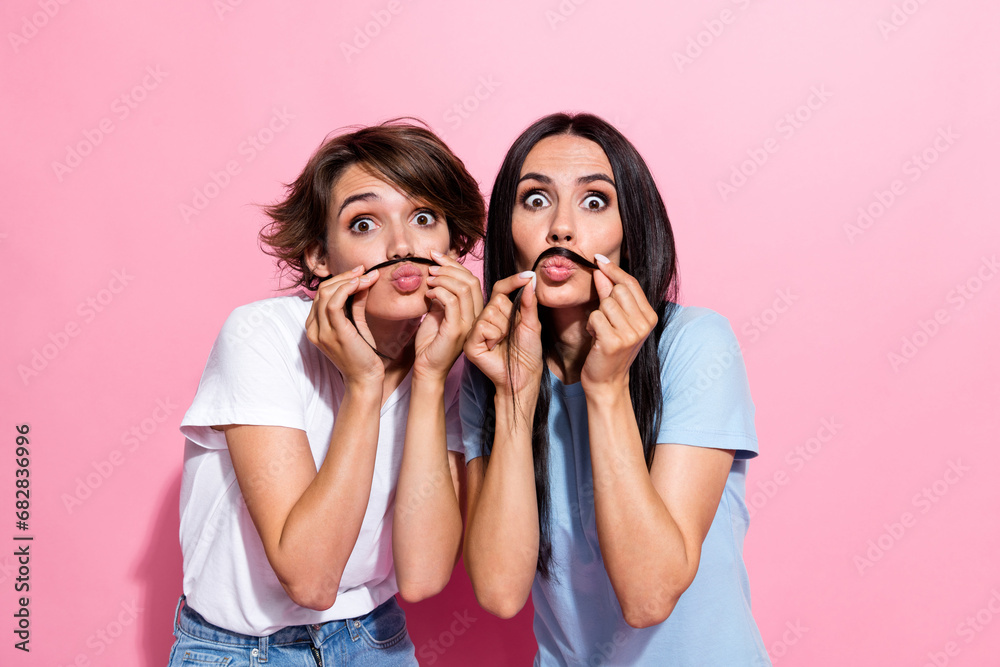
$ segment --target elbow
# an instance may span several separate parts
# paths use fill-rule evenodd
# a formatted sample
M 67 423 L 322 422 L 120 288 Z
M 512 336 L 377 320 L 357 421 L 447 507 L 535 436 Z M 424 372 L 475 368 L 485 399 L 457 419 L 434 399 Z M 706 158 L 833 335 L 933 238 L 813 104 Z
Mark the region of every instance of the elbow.
M 478 603 L 486 611 L 502 619 L 510 619 L 519 613 L 524 606 L 527 597 L 511 591 L 493 589 L 483 591 L 483 587 L 474 585 L 474 592 Z
M 676 603 L 658 603 L 654 601 L 643 605 L 631 606 L 623 609 L 624 619 L 629 626 L 638 629 L 648 628 L 664 622 L 670 615 L 675 607 Z
M 400 597 L 407 603 L 416 603 L 432 597 L 440 593 L 445 587 L 448 581 L 447 577 L 437 581 L 411 582 L 397 581 L 398 585 Z
M 309 582 L 305 581 L 291 582 L 281 581 L 282 585 L 291 600 L 296 604 L 302 607 L 317 611 L 325 611 L 331 608 L 336 602 L 338 590 L 338 585 L 321 584 L 317 582 Z
M 667 620 L 675 608 L 680 598 L 693 581 L 693 574 L 671 582 L 654 591 L 644 591 L 642 595 L 635 595 L 630 599 L 621 601 L 622 612 L 626 623 L 633 628 L 640 629 L 651 627 L 660 624 Z

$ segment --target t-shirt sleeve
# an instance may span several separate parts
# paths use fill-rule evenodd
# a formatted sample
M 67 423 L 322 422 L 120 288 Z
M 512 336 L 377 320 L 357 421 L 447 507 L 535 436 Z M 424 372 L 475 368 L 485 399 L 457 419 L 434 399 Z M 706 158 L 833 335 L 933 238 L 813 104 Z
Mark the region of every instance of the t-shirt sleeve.
M 486 393 L 488 380 L 471 362 L 466 362 L 463 370 L 459 403 L 460 407 L 462 431 L 462 438 L 464 446 L 466 463 L 483 455 L 482 429 L 487 398 Z
M 751 398 L 745 365 L 736 336 L 726 318 L 708 309 L 687 309 L 675 315 L 685 318 L 676 325 L 675 334 L 667 340 L 666 331 L 661 343 L 661 377 L 662 390 L 664 395 L 663 412 L 658 438 L 659 444 L 670 443 L 735 450 L 735 459 L 754 458 L 759 452 L 754 423 L 754 406 Z
M 195 444 L 211 449 L 226 448 L 225 434 L 210 427 L 231 424 L 267 425 L 307 429 L 301 389 L 293 378 L 302 376 L 302 358 L 297 341 L 277 319 L 272 302 L 264 301 L 237 308 L 226 321 L 211 351 L 195 397 L 181 424 L 181 432 Z
M 460 395 L 464 364 L 465 360 L 463 355 L 460 355 L 450 371 L 446 381 L 445 390 L 445 420 L 447 449 L 464 455 L 464 449 L 462 440 L 463 428 L 460 412 Z

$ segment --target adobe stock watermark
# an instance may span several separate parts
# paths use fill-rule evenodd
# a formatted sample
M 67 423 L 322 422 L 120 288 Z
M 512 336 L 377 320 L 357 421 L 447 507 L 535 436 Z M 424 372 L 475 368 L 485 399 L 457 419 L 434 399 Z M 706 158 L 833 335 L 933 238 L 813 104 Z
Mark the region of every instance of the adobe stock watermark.
M 551 30 L 555 31 L 561 24 L 566 22 L 577 10 L 581 5 L 585 4 L 588 0 L 561 0 L 555 9 L 549 9 L 545 11 L 545 18 Z
M 48 334 L 48 341 L 31 350 L 31 359 L 26 363 L 17 364 L 17 372 L 24 386 L 28 386 L 31 379 L 39 376 L 62 352 L 68 345 L 70 340 L 80 335 L 84 326 L 88 325 L 116 299 L 135 278 L 124 269 L 112 271 L 112 277 L 104 288 L 79 303 L 75 311 L 80 319 L 70 319 L 62 327 Z
M 23 16 L 20 23 L 18 32 L 8 32 L 8 39 L 15 54 L 32 39 L 39 34 L 60 11 L 62 6 L 69 4 L 70 0 L 38 0 L 37 4 L 40 10 L 28 15 Z
M 845 223 L 843 227 L 848 240 L 852 245 L 858 236 L 862 235 L 874 226 L 875 222 L 884 216 L 900 197 L 909 191 L 907 183 L 915 183 L 939 160 L 941 156 L 950 149 L 961 136 L 954 132 L 951 125 L 937 128 L 936 135 L 924 149 L 908 157 L 901 166 L 901 177 L 893 179 L 885 189 L 876 188 L 871 199 L 867 204 L 858 207 L 855 223 Z
M 417 652 L 421 665 L 434 665 L 456 642 L 457 638 L 462 636 L 478 619 L 470 614 L 467 608 L 463 613 L 453 612 L 453 619 L 447 629 L 443 631 L 435 638 L 422 643 Z
M 401 0 L 390 0 L 383 9 L 374 10 L 370 12 L 372 18 L 361 26 L 356 26 L 350 42 L 341 41 L 339 47 L 347 62 L 349 63 L 358 56 L 376 39 L 386 30 L 393 21 L 403 10 L 404 6 Z
M 930 512 L 971 469 L 959 459 L 948 461 L 948 467 L 940 478 L 925 486 L 911 498 L 911 504 L 920 514 L 909 511 L 902 512 L 898 518 L 890 523 L 883 523 L 884 531 L 875 538 L 867 541 L 867 548 L 862 554 L 854 556 L 852 560 L 858 572 L 862 576 L 889 551 L 910 531 L 915 527 L 921 516 Z
M 107 649 L 118 641 L 136 622 L 145 609 L 134 600 L 130 602 L 121 602 L 118 609 L 112 613 L 109 621 L 103 624 L 87 637 L 85 644 L 88 651 L 77 652 L 72 661 L 64 665 L 60 662 L 56 667 L 93 667 L 92 658 L 103 655 Z
M 967 615 L 956 627 L 955 634 L 964 640 L 965 645 L 971 644 L 992 622 L 996 616 L 1000 615 L 1000 588 L 995 587 L 990 590 L 990 596 L 982 607 L 972 614 Z M 928 660 L 921 667 L 944 667 L 951 663 L 951 659 L 958 656 L 961 652 L 961 646 L 957 640 L 948 640 L 940 651 L 932 651 L 927 653 Z
M 699 369 L 695 383 L 684 390 L 683 399 L 689 401 L 693 401 L 699 398 L 719 380 L 746 351 L 747 347 L 735 339 L 728 349 L 716 353 L 710 365 Z M 766 307 L 758 314 L 753 316 L 740 327 L 740 331 L 751 339 L 750 343 L 756 343 L 763 334 L 774 327 L 781 317 L 789 311 L 794 303 L 801 299 L 789 288 L 775 290 L 776 296 L 770 306 Z
M 892 10 L 887 19 L 880 18 L 876 22 L 876 27 L 886 42 L 892 33 L 899 31 L 902 27 L 906 25 L 912 17 L 918 13 L 922 7 L 926 4 L 927 0 L 903 0 L 903 2 L 897 4 L 893 4 Z
M 810 87 L 809 94 L 802 103 L 779 118 L 774 125 L 777 136 L 770 136 L 763 140 L 759 145 L 746 150 L 747 158 L 736 164 L 731 165 L 730 176 L 725 180 L 716 180 L 716 187 L 722 201 L 727 202 L 729 198 L 748 183 L 781 147 L 781 142 L 789 140 L 797 133 L 813 118 L 815 113 L 822 109 L 834 94 L 826 88 L 825 84 Z
M 91 462 L 92 470 L 81 476 L 76 477 L 72 493 L 62 493 L 60 499 L 70 515 L 87 500 L 140 448 L 179 407 L 168 398 L 155 400 L 155 406 L 148 416 L 133 425 L 121 435 L 122 448 L 112 450 L 106 457 Z
M 782 658 L 788 654 L 790 648 L 796 645 L 809 630 L 809 627 L 804 627 L 798 618 L 794 622 L 786 620 L 785 629 L 780 638 L 768 647 L 767 652 L 772 664 L 778 664 Z M 761 664 L 762 660 L 755 660 L 755 665 Z
M 995 254 L 989 257 L 983 256 L 979 265 L 973 274 L 950 290 L 945 297 L 946 307 L 937 308 L 927 319 L 919 318 L 911 334 L 902 336 L 900 347 L 887 353 L 887 360 L 893 371 L 898 373 L 901 367 L 910 363 L 941 331 L 943 327 L 951 322 L 953 313 L 960 311 L 984 289 L 985 285 L 993 279 L 1000 270 L 1000 262 Z
M 446 483 L 451 486 L 452 482 L 452 478 L 450 474 L 438 469 L 431 478 L 426 480 L 413 492 L 405 499 L 397 498 L 394 512 L 400 514 L 404 519 L 408 517 L 419 509 L 423 504 L 429 498 Z
M 225 20 L 226 16 L 236 10 L 235 9 L 243 4 L 243 0 L 213 0 L 213 7 L 220 21 Z
M 183 222 L 188 223 L 208 207 L 211 201 L 217 198 L 232 182 L 234 177 L 241 173 L 244 167 L 252 163 L 275 139 L 280 133 L 284 132 L 296 117 L 288 112 L 286 107 L 279 108 L 273 107 L 271 116 L 265 124 L 256 131 L 248 135 L 239 145 L 236 150 L 236 157 L 230 158 L 219 171 L 209 170 L 208 179 L 202 186 L 194 188 L 190 202 L 179 202 L 179 212 Z
M 476 87 L 469 92 L 462 100 L 451 105 L 442 117 L 452 130 L 457 129 L 479 109 L 481 104 L 492 97 L 494 93 L 502 84 L 494 79 L 493 75 L 479 77 Z
M 749 517 L 753 518 L 757 512 L 776 496 L 781 488 L 789 485 L 794 475 L 798 473 L 822 451 L 843 429 L 844 425 L 838 422 L 836 417 L 823 417 L 814 435 L 801 444 L 797 445 L 785 455 L 784 462 L 790 469 L 781 468 L 773 472 L 770 477 L 756 482 L 756 489 L 747 491 L 747 505 Z
M 85 159 L 118 127 L 117 123 L 125 121 L 148 97 L 150 93 L 158 88 L 169 74 L 158 66 L 146 66 L 145 74 L 141 80 L 129 90 L 116 97 L 110 104 L 111 115 L 101 118 L 93 128 L 85 128 L 82 132 L 82 138 L 72 144 L 66 144 L 64 162 L 53 161 L 51 165 L 58 181 L 62 182 L 66 176 L 82 165 Z
M 731 0 L 732 4 L 736 5 L 739 11 L 736 12 L 729 8 L 722 9 L 717 17 L 702 21 L 703 28 L 693 35 L 689 37 L 684 48 L 673 53 L 673 59 L 678 70 L 681 73 L 703 55 L 722 35 L 730 25 L 734 24 L 739 17 L 739 12 L 744 12 L 751 5 L 751 0 Z

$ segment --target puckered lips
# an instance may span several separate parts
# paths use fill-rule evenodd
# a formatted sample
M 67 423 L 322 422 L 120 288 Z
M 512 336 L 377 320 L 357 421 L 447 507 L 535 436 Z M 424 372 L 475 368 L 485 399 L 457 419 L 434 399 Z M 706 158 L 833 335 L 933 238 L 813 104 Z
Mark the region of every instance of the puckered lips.
M 399 291 L 403 293 L 409 293 L 418 289 L 421 285 L 425 276 L 424 270 L 409 262 L 405 262 L 400 264 L 391 274 L 390 279 L 390 283 Z
M 575 252 L 567 248 L 558 246 L 546 249 L 537 257 L 532 270 L 541 272 L 550 282 L 557 283 L 566 282 L 580 266 L 593 270 L 597 269 L 597 265 Z

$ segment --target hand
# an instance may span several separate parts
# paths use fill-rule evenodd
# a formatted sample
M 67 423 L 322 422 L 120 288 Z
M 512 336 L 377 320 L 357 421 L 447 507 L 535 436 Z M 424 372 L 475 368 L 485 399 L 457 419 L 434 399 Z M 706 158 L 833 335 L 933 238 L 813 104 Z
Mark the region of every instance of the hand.
M 460 263 L 444 254 L 435 252 L 431 254 L 439 265 L 430 267 L 427 282 L 431 287 L 425 295 L 431 301 L 431 307 L 415 334 L 414 379 L 423 378 L 444 381 L 455 360 L 462 350 L 469 332 L 483 308 L 482 288 L 478 279 Z
M 593 278 L 600 302 L 598 309 L 592 312 L 588 319 L 587 330 L 594 339 L 581 373 L 581 381 L 585 392 L 603 386 L 611 386 L 617 389 L 627 388 L 630 368 L 639 350 L 658 321 L 657 314 L 648 302 L 637 280 L 622 269 L 598 254 L 598 270 L 594 271 Z
M 361 276 L 362 265 L 352 270 L 329 278 L 319 286 L 306 322 L 307 336 L 341 372 L 346 385 L 381 383 L 384 377 L 384 365 L 372 348 L 375 340 L 366 325 L 364 311 L 369 289 L 380 276 L 376 270 Z M 346 303 L 350 295 L 355 295 L 351 306 L 355 324 L 351 323 L 345 312 Z
M 527 271 L 497 282 L 494 286 L 491 300 L 482 311 L 467 339 L 464 349 L 467 358 L 479 368 L 496 385 L 498 393 L 517 394 L 528 387 L 537 390 L 542 372 L 541 326 L 538 317 L 534 273 Z M 518 322 L 513 333 L 514 353 L 511 359 L 512 366 L 508 374 L 507 351 L 511 342 L 508 338 L 509 322 L 514 307 L 509 294 L 520 287 L 524 287 L 521 297 Z

